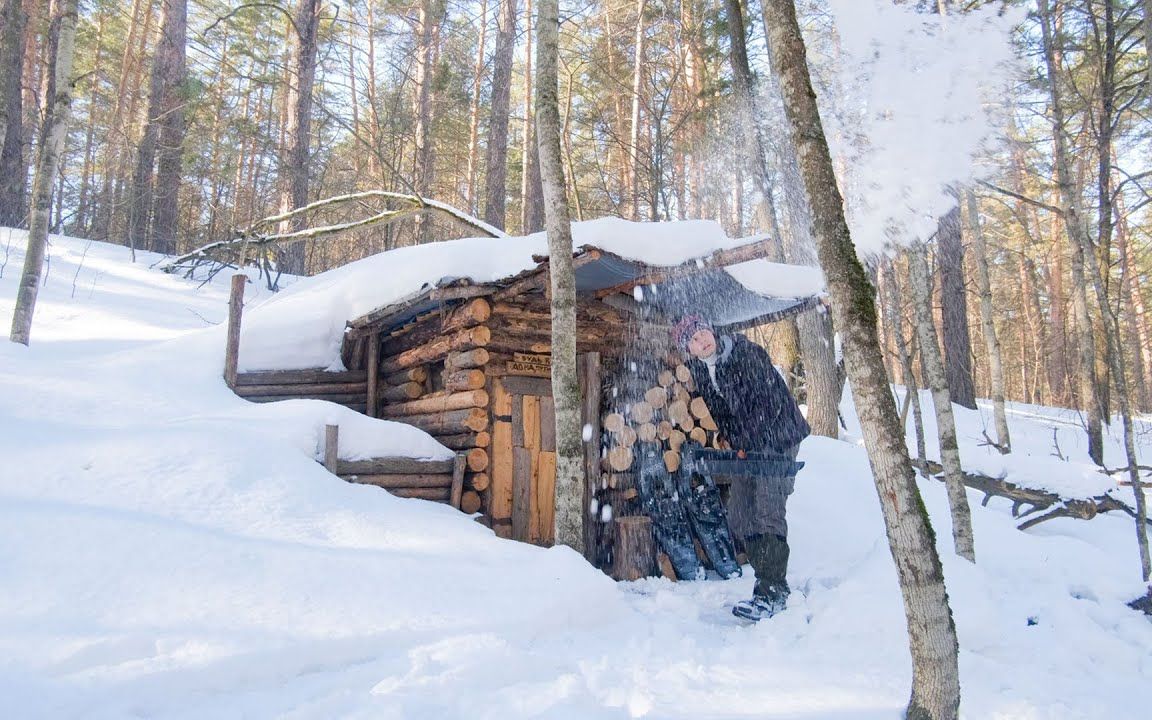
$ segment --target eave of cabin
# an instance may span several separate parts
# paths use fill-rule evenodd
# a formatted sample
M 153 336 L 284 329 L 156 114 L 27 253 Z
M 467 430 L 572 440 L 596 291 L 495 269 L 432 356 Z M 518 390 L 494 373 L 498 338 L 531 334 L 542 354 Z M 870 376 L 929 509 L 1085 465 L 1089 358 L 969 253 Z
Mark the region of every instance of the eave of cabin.
M 711 256 L 672 267 L 654 266 L 591 246 L 583 246 L 574 253 L 573 263 L 577 294 L 585 298 L 605 299 L 622 295 L 642 301 L 636 304 L 646 315 L 673 318 L 689 311 L 699 314 L 716 326 L 737 329 L 788 318 L 815 307 L 820 301 L 815 297 L 790 298 L 762 295 L 747 288 L 725 271 L 724 267 L 746 261 L 758 251 L 759 242 L 737 248 L 723 256 Z M 424 315 L 445 309 L 467 298 L 490 296 L 497 300 L 506 300 L 536 291 L 543 292 L 548 281 L 549 262 L 546 257 L 534 256 L 536 266 L 490 284 L 474 285 L 467 279 L 446 279 L 434 286 L 424 288 L 402 299 L 352 320 L 348 324 L 349 339 L 379 332 L 386 334 Z

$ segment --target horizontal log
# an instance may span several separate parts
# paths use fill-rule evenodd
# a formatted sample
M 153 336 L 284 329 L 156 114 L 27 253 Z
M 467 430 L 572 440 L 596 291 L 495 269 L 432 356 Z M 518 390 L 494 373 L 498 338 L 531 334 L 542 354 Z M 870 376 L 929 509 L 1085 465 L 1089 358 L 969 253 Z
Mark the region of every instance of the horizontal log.
M 314 394 L 307 391 L 307 386 L 301 386 L 301 392 L 294 395 L 265 395 L 243 396 L 246 401 L 257 403 L 265 403 L 296 399 L 322 400 L 339 404 L 357 404 L 362 407 L 366 405 L 366 396 L 365 392 L 338 394 Z
M 402 488 L 390 489 L 389 492 L 397 497 L 408 498 L 422 499 L 439 502 L 448 502 L 450 498 L 451 490 L 450 486 L 445 488 Z
M 435 439 L 444 446 L 454 450 L 466 450 L 476 447 L 485 448 L 489 446 L 491 442 L 491 436 L 489 432 L 485 431 L 481 432 L 471 432 L 449 435 L 434 435 Z
M 626 425 L 626 421 L 624 416 L 619 413 L 610 413 L 603 418 L 602 427 L 610 432 L 620 432 Z
M 468 469 L 474 472 L 481 472 L 487 469 L 489 465 L 489 454 L 487 450 L 482 448 L 474 448 L 466 452 L 466 460 Z
M 670 370 L 662 370 L 658 376 L 658 383 L 660 387 L 667 388 L 673 385 L 677 379 L 675 373 Z
M 488 345 L 493 337 L 489 326 L 482 325 L 471 328 L 464 329 L 450 335 L 439 335 L 425 343 L 409 348 L 398 347 L 385 341 L 383 350 L 387 357 L 382 363 L 382 370 L 386 373 L 391 373 L 444 358 L 450 352 L 467 350 Z
M 487 410 L 475 408 L 428 414 L 410 415 L 398 420 L 419 428 L 433 435 L 451 435 L 463 433 L 470 431 L 478 432 L 487 429 L 489 420 Z
M 703 397 L 696 397 L 691 400 L 689 404 L 689 408 L 692 415 L 696 418 L 710 417 L 710 411 Z
M 689 439 L 703 446 L 708 445 L 708 433 L 701 427 L 694 427 L 689 434 Z
M 485 323 L 491 314 L 491 305 L 483 298 L 475 298 L 453 308 L 430 312 L 415 319 L 412 323 L 394 332 L 386 338 L 384 347 L 386 354 L 394 354 L 426 344 L 441 336 L 452 334 L 460 330 Z
M 630 413 L 630 417 L 633 422 L 641 424 L 650 422 L 653 418 L 654 411 L 652 405 L 645 401 L 641 401 L 632 405 Z
M 421 383 L 415 382 L 408 382 L 401 385 L 386 387 L 379 392 L 380 397 L 384 400 L 393 402 L 411 400 L 421 397 L 424 391 L 424 387 Z
M 614 471 L 619 472 L 624 472 L 630 469 L 634 460 L 634 455 L 631 447 L 623 446 L 619 446 L 611 449 L 608 454 L 607 459 L 609 467 Z
M 668 400 L 668 389 L 664 387 L 654 387 L 646 391 L 644 395 L 646 403 L 654 409 L 660 409 L 666 407 Z
M 637 427 L 637 432 L 639 439 L 644 442 L 654 442 L 657 438 L 657 428 L 655 424 L 648 422 L 650 423 L 643 423 Z
M 491 480 L 489 473 L 475 473 L 467 476 L 466 481 L 467 485 L 474 491 L 478 492 L 482 492 L 490 487 Z
M 679 469 L 681 462 L 681 458 L 680 453 L 676 450 L 669 450 L 664 452 L 663 457 L 664 463 L 668 472 L 673 473 Z
M 692 379 L 691 370 L 684 363 L 680 363 L 675 366 L 674 372 L 676 379 L 681 383 L 689 383 Z
M 410 488 L 450 488 L 452 481 L 452 476 L 448 474 L 402 475 L 396 474 L 383 475 L 373 474 L 366 474 L 360 475 L 355 474 L 342 477 L 350 482 L 361 484 L 369 484 L 387 489 Z
M 467 514 L 472 514 L 480 511 L 482 504 L 480 495 L 476 491 L 469 490 L 462 493 L 460 510 Z
M 265 385 L 244 385 L 235 387 L 235 392 L 242 397 L 257 396 L 297 396 L 301 394 L 317 395 L 336 394 L 348 394 L 367 393 L 367 382 L 351 382 L 349 383 L 327 383 L 297 384 Z
M 447 355 L 445 362 L 445 369 L 449 371 L 473 368 L 481 368 L 488 364 L 490 360 L 490 354 L 488 350 L 484 348 L 477 348 L 475 349 L 457 352 L 452 352 Z
M 398 457 L 351 461 L 339 461 L 337 465 L 337 475 L 407 475 L 450 474 L 453 469 L 454 460 L 440 461 Z
M 382 408 L 382 416 L 390 418 L 472 408 L 486 408 L 489 402 L 489 394 L 484 390 L 473 390 L 464 392 L 448 394 L 436 397 L 426 397 L 403 403 L 390 404 Z
M 306 370 L 266 371 L 241 373 L 237 375 L 237 385 L 276 385 L 355 382 L 366 382 L 368 374 L 364 371 L 353 371 L 331 372 L 320 369 L 308 369 Z
M 395 386 L 411 382 L 422 383 L 426 382 L 429 374 L 426 367 L 421 366 L 403 370 L 387 375 L 382 376 L 383 384 Z
M 484 371 L 477 369 L 464 369 L 445 374 L 444 379 L 444 388 L 449 391 L 453 392 L 479 389 L 484 387 L 486 382 L 486 377 Z

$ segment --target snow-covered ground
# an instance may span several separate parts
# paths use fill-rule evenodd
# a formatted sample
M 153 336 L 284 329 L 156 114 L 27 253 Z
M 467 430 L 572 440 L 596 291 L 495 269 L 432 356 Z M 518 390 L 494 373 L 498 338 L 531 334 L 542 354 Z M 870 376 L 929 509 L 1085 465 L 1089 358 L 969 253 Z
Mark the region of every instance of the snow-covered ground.
M 55 237 L 29 349 L 0 341 L 0 689 L 5 717 L 22 718 L 665 718 L 898 719 L 911 681 L 902 607 L 871 478 L 849 405 L 847 440 L 809 439 L 800 452 L 806 464 L 790 506 L 793 600 L 785 614 L 754 627 L 734 622 L 726 606 L 750 594 L 752 579 L 673 584 L 659 578 L 617 585 L 570 552 L 506 542 L 450 508 L 337 481 L 314 462 L 324 422 L 340 422 L 351 454 L 398 450 L 430 457 L 442 451 L 424 434 L 313 400 L 252 406 L 231 394 L 220 379 L 227 283 L 199 285 L 150 270 L 154 257 L 141 254 L 133 265 L 125 248 Z M 1152 622 L 1124 605 L 1142 592 L 1132 520 L 1125 516 L 1051 521 L 1023 534 L 1014 528 L 1007 501 L 971 497 L 979 564 L 973 566 L 952 555 L 945 493 L 938 482 L 924 481 L 922 489 L 937 532 L 961 645 L 963 713 L 966 718 L 1147 718 L 1152 711 Z M 967 467 L 1093 495 L 1111 483 L 1092 472 L 1072 412 L 1017 404 L 1009 419 L 1017 452 L 1007 459 L 978 444 L 991 412 L 959 412 L 964 459 Z M 0 229 L 0 319 L 7 330 L 23 256 L 23 236 Z M 249 308 L 268 300 L 257 284 L 249 286 Z M 1120 465 L 1119 443 L 1110 437 L 1109 464 Z M 1053 427 L 1067 461 L 1053 457 Z

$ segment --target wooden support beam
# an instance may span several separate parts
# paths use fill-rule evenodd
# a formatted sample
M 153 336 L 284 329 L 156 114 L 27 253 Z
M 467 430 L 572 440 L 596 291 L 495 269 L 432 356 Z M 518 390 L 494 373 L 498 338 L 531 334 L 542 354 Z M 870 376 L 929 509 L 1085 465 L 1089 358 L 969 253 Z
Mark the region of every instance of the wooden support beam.
M 366 393 L 366 403 L 367 415 L 371 417 L 378 417 L 379 397 L 379 373 L 380 337 L 378 333 L 374 333 L 368 336 L 368 353 L 366 367 L 367 374 Z
M 325 426 L 325 455 L 324 464 L 326 469 L 332 474 L 336 474 L 338 469 L 339 425 L 329 424 Z
M 230 293 L 224 373 L 224 379 L 229 387 L 235 387 L 237 383 L 240 334 L 245 286 L 247 279 L 244 274 L 237 274 L 232 276 Z
M 442 461 L 424 460 L 408 458 L 377 458 L 368 460 L 354 461 L 340 461 L 337 470 L 339 475 L 408 475 L 447 474 L 452 472 L 454 460 Z
M 455 508 L 460 509 L 462 497 L 465 472 L 467 465 L 467 453 L 457 453 L 453 463 L 453 470 L 451 478 L 451 490 L 449 502 Z
M 238 387 L 254 385 L 297 385 L 343 383 L 366 383 L 367 375 L 365 371 L 328 372 L 322 369 L 314 369 L 252 372 L 238 374 L 236 381 Z

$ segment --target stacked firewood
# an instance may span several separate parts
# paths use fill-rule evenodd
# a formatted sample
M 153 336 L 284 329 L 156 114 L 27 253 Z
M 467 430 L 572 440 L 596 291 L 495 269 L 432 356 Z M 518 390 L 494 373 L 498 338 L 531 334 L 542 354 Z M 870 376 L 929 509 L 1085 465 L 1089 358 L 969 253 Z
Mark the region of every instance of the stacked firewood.
M 481 495 L 489 486 L 490 443 L 487 378 L 485 370 L 491 358 L 488 348 L 492 333 L 487 324 L 491 315 L 491 305 L 482 298 L 475 298 L 441 315 L 418 318 L 395 332 L 381 342 L 379 406 L 379 416 L 411 425 L 426 431 L 442 444 L 466 454 L 467 470 L 461 508 L 466 512 L 476 512 L 482 507 Z
M 623 394 L 626 399 L 615 403 L 615 411 L 604 416 L 602 420 L 606 443 L 603 465 L 611 487 L 613 474 L 626 473 L 632 469 L 637 454 L 636 450 L 639 443 L 660 444 L 665 466 L 669 472 L 675 472 L 680 467 L 680 447 L 689 440 L 705 447 L 721 447 L 722 441 L 718 436 L 718 428 L 703 398 L 696 394 L 692 377 L 687 365 L 676 362 L 658 372 L 655 383 L 639 392 L 635 390 Z

